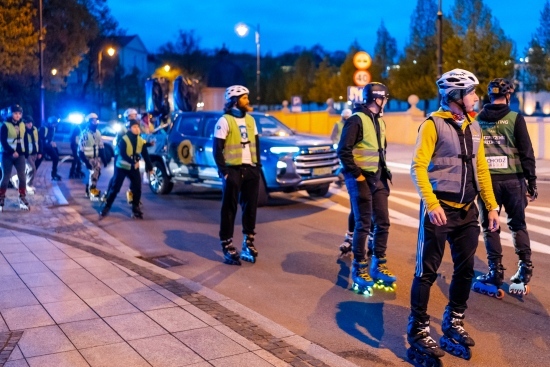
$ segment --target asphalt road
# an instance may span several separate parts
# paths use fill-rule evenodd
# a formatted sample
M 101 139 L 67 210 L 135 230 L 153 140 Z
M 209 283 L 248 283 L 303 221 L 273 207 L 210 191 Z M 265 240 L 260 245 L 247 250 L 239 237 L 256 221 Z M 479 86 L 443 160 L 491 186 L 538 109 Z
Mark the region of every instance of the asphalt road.
M 398 277 L 397 292 L 376 291 L 371 298 L 359 295 L 350 290 L 350 259 L 338 259 L 338 248 L 346 228 L 349 204 L 346 191 L 333 187 L 328 198 L 310 199 L 305 192 L 290 194 L 275 194 L 270 206 L 259 209 L 256 241 L 260 254 L 256 264 L 244 263 L 241 267 L 222 264 L 221 249 L 218 242 L 218 227 L 221 191 L 178 185 L 171 195 L 155 196 L 143 185 L 144 222 L 129 219 L 130 208 L 125 202 L 125 186 L 116 201 L 110 216 L 98 222 L 97 205 L 83 198 L 84 186 L 77 180 L 64 180 L 61 186 L 70 203 L 90 220 L 147 258 L 170 255 L 183 263 L 171 270 L 228 296 L 291 330 L 361 366 L 382 366 L 405 365 L 407 345 L 405 335 L 409 305 L 410 284 L 413 278 L 418 220 L 418 199 L 408 174 L 395 172 L 390 203 L 392 224 L 388 247 L 388 266 Z M 528 208 L 533 247 L 534 277 L 531 283 L 532 293 L 522 300 L 508 295 L 502 301 L 472 292 L 466 317 L 466 327 L 476 341 L 471 362 L 448 355 L 443 358 L 445 366 L 540 366 L 549 364 L 550 350 L 549 285 L 545 282 L 550 268 L 550 232 L 547 228 L 550 216 L 550 183 L 540 182 L 540 199 Z M 432 334 L 441 336 L 441 318 L 446 302 L 452 266 L 448 248 L 439 275 L 432 289 L 429 311 L 432 315 Z M 503 233 L 505 275 L 507 280 L 515 271 L 517 259 L 507 235 Z M 486 272 L 485 249 L 480 241 L 475 271 Z M 100 181 L 100 188 L 106 188 L 112 170 L 109 166 Z M 236 244 L 242 240 L 238 224 L 234 235 Z M 67 178 L 68 168 L 66 163 L 60 170 Z

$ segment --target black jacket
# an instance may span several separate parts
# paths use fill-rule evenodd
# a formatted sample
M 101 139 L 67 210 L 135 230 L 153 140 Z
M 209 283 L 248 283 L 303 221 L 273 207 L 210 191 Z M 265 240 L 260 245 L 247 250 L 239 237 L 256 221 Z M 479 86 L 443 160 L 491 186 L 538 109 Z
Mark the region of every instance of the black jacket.
M 512 179 L 519 176 L 520 178 L 524 177 L 529 181 L 535 181 L 537 177 L 535 172 L 536 164 L 533 147 L 529 135 L 524 117 L 518 113 L 514 126 L 514 133 L 515 143 L 517 147 L 521 164 L 523 170 L 523 174 L 505 174 L 491 175 L 492 181 L 499 181 Z M 510 112 L 509 106 L 505 104 L 486 104 L 478 116 L 479 120 L 490 122 L 495 122 L 501 119 Z

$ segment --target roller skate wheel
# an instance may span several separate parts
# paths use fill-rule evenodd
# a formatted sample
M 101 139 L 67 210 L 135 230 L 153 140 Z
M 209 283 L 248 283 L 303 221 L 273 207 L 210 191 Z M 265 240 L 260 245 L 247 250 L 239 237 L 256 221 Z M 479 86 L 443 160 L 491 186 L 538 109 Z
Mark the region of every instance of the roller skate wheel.
M 496 293 L 495 298 L 499 299 L 503 299 L 505 295 L 505 292 L 501 289 L 500 289 L 497 291 L 497 295 Z

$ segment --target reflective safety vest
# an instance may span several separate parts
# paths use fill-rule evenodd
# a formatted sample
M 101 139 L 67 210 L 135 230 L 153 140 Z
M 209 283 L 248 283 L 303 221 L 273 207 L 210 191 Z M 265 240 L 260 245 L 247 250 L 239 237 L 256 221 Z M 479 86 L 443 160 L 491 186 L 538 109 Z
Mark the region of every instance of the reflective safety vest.
M 84 154 L 87 158 L 95 158 L 99 156 L 99 150 L 101 143 L 101 135 L 98 130 L 94 133 L 87 129 L 82 132 L 81 139 L 80 149 L 83 150 Z
M 342 132 L 344 126 L 344 122 L 342 121 L 338 121 L 336 124 L 337 130 L 337 134 L 335 138 L 337 144 L 340 141 Z
M 124 135 L 121 140 L 124 140 L 126 144 L 126 154 L 131 158 L 141 154 L 144 144 L 146 143 L 144 139 L 137 135 L 137 141 L 136 148 L 135 152 L 130 140 L 128 136 Z M 136 162 L 131 163 L 123 159 L 119 149 L 119 145 L 117 145 L 117 153 L 116 166 L 122 169 L 131 170 L 133 165 Z
M 8 133 L 7 138 L 8 143 L 11 148 L 15 151 L 17 150 L 17 145 L 20 145 L 22 152 L 25 152 L 24 135 L 25 137 L 25 126 L 23 122 L 17 123 L 18 129 L 15 127 L 17 126 L 7 120 L 4 124 L 7 128 Z M 0 152 L 4 151 L 3 147 L 0 143 Z
M 33 126 L 29 134 L 32 134 L 32 141 L 30 137 L 28 140 L 28 151 L 30 155 L 34 150 L 35 154 L 38 153 L 39 149 L 39 139 L 38 130 L 37 128 Z
M 454 193 L 462 193 L 464 189 L 462 182 L 466 175 L 465 171 L 468 167 L 463 158 L 463 155 L 468 155 L 471 159 L 476 190 L 480 191 L 477 172 L 477 155 L 482 135 L 479 123 L 474 119 L 469 126 L 472 134 L 473 152 L 462 152 L 458 133 L 453 126 L 442 118 L 434 116 L 428 118 L 434 121 L 437 134 L 437 139 L 432 157 L 428 169 L 428 176 L 431 184 L 434 191 Z
M 523 172 L 514 134 L 515 123 L 518 113 L 510 111 L 506 116 L 499 120 L 494 122 L 490 122 L 479 120 L 479 123 L 483 132 L 484 144 L 486 158 L 490 169 L 490 174 L 514 174 Z
M 240 130 L 236 120 L 232 115 L 224 114 L 223 117 L 227 120 L 229 128 L 229 132 L 225 142 L 224 153 L 224 158 L 227 165 L 231 166 L 242 165 L 242 155 L 243 147 Z M 255 139 L 255 120 L 251 115 L 247 114 L 245 116 L 246 129 L 249 141 L 250 142 L 246 142 L 250 147 L 251 159 L 253 163 L 257 163 Z
M 376 130 L 374 123 L 371 118 L 362 112 L 359 112 L 354 114 L 359 116 L 362 122 L 363 138 L 361 141 L 354 146 L 352 152 L 355 164 L 364 171 L 374 173 L 378 172 L 380 155 L 379 149 L 384 149 L 386 138 L 385 130 L 386 130 L 385 122 L 380 117 L 378 120 L 380 127 L 380 143 L 382 146 L 380 147 L 378 142 Z

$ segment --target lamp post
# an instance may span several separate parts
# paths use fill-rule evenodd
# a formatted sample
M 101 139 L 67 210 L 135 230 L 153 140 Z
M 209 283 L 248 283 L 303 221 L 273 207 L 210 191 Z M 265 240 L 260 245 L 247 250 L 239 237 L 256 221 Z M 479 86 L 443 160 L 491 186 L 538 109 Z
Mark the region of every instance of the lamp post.
M 255 29 L 256 56 L 256 97 L 258 108 L 260 105 L 261 98 L 260 95 L 260 76 L 261 72 L 260 65 L 260 25 L 258 24 Z M 235 28 L 236 33 L 241 37 L 245 37 L 249 31 L 249 26 L 243 23 L 238 23 Z
M 442 0 L 439 0 L 439 6 L 437 15 L 438 35 L 438 41 L 437 62 L 437 66 L 438 78 L 442 77 L 443 71 L 442 73 L 443 53 L 442 49 L 443 39 L 443 21 L 442 4 Z
M 102 96 L 102 67 L 103 53 L 104 49 L 102 47 L 98 53 L 98 68 L 97 66 L 98 74 L 98 89 L 99 94 L 98 98 L 99 104 L 98 113 L 98 117 L 101 118 Z M 111 58 L 116 52 L 116 50 L 112 47 L 108 47 L 107 52 L 107 53 Z
M 40 126 L 44 126 L 45 120 L 45 90 L 43 74 L 44 64 L 43 62 L 44 58 L 44 43 L 43 20 L 43 4 L 42 0 L 39 0 L 39 54 L 39 73 L 40 95 Z

